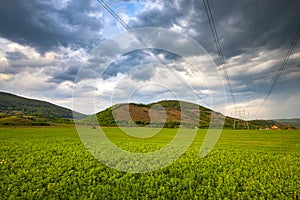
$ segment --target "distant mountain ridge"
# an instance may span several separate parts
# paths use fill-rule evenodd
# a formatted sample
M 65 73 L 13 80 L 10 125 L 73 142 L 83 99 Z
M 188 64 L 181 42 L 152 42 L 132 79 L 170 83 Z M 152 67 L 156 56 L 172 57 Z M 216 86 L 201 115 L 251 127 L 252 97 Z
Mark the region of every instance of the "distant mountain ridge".
M 288 126 L 297 127 L 295 128 L 300 128 L 300 118 L 293 118 L 291 119 L 275 119 L 272 121 L 276 121 L 280 123 L 284 124 Z
M 0 125 L 49 125 L 53 122 L 54 123 L 72 123 L 73 114 L 72 110 L 47 102 L 38 100 L 21 97 L 10 93 L 0 92 Z M 74 112 L 75 118 L 80 119 L 86 117 L 86 115 L 80 113 Z

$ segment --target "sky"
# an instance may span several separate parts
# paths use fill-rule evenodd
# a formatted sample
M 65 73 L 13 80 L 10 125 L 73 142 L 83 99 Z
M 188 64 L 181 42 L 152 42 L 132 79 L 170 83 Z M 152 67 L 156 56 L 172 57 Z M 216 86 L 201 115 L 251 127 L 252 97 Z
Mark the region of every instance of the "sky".
M 88 114 L 100 111 L 116 103 L 131 102 L 148 103 L 165 99 L 176 99 L 194 102 L 213 109 L 227 115 L 248 119 L 300 118 L 300 41 L 297 42 L 289 59 L 267 99 L 265 99 L 281 66 L 300 25 L 300 0 L 253 0 L 209 1 L 212 15 L 226 65 L 222 65 L 202 0 L 182 0 L 106 1 L 109 6 L 133 32 L 130 32 L 96 0 L 11 0 L 0 2 L 0 90 L 26 97 L 43 100 Z

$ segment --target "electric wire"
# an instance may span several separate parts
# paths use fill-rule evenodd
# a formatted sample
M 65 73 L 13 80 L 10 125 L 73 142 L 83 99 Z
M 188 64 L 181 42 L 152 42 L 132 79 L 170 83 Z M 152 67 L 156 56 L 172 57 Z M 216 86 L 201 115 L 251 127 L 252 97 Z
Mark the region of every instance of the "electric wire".
M 162 64 L 162 65 L 167 66 L 167 65 L 162 58 L 159 57 L 155 50 L 148 45 L 140 36 L 136 34 L 134 30 L 133 30 L 118 16 L 119 15 L 115 13 L 113 9 L 111 9 L 109 5 L 103 0 L 97 0 L 113 17 L 132 35 L 134 39 L 135 39 L 142 45 L 144 49 L 149 50 L 151 51 L 149 52 L 156 60 Z M 197 94 L 195 92 L 195 94 L 205 105 L 209 106 L 209 104 L 201 97 Z M 193 89 L 189 86 L 183 81 L 184 84 L 191 89 Z M 182 78 L 178 77 L 176 77 L 180 79 Z M 177 76 L 176 74 L 175 72 L 175 76 Z
M 253 33 L 254 43 L 253 42 L 254 48 L 254 54 L 256 53 L 257 43 L 256 45 L 257 40 L 256 42 L 257 29 L 258 13 L 259 4 L 259 0 L 256 0 L 255 9 L 255 14 L 254 25 L 254 29 Z
M 300 36 L 300 26 L 299 26 L 295 35 L 293 39 L 285 57 L 279 69 L 275 75 L 271 83 L 271 85 L 267 93 L 267 94 L 264 99 L 257 112 L 258 113 L 264 105 L 272 92 L 277 82 L 286 66 L 287 63 L 295 47 Z
M 227 70 L 227 65 L 225 61 L 224 55 L 220 44 L 218 34 L 216 30 L 215 24 L 212 12 L 210 6 L 209 1 L 207 0 L 203 0 L 204 7 L 207 15 L 211 30 L 213 34 L 214 41 L 216 45 L 218 53 L 220 59 L 220 63 L 222 67 L 223 71 L 227 84 L 231 97 L 233 103 L 235 106 L 236 102 L 233 93 L 233 92 L 230 79 Z

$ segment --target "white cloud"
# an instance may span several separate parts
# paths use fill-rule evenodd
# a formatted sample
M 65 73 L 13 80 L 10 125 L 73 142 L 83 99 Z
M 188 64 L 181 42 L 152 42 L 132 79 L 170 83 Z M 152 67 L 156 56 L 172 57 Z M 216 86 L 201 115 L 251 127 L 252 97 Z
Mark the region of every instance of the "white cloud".
M 82 49 L 73 49 L 70 47 L 61 47 L 55 51 L 53 50 L 41 54 L 32 47 L 19 44 L 3 38 L 0 38 L 0 61 L 1 65 L 0 72 L 0 90 L 9 91 L 13 93 L 20 94 L 23 96 L 49 101 L 71 108 L 72 106 L 72 102 L 73 82 L 69 80 L 64 80 L 62 79 L 58 82 L 48 81 L 61 75 L 63 77 L 66 73 L 65 69 L 76 67 L 86 60 L 86 50 Z M 8 60 L 9 56 L 15 54 L 22 57 L 12 57 Z M 74 74 L 74 79 L 76 74 Z
M 72 0 L 51 0 L 51 4 L 57 9 L 62 9 L 66 8 L 71 1 Z
M 11 77 L 11 75 L 7 74 L 0 73 L 0 81 L 6 81 L 10 79 Z
M 145 4 L 145 8 L 149 9 L 147 10 L 157 9 L 162 10 L 164 6 L 164 4 L 158 0 L 154 1 L 146 1 Z
M 43 73 L 41 69 L 35 69 L 37 70 L 23 71 L 17 74 L 12 75 L 11 74 L 9 79 L 0 80 L 1 84 L 1 90 L 12 91 L 13 93 L 22 94 L 26 96 L 32 96 L 36 98 L 41 97 L 42 97 L 48 92 L 52 92 L 52 91 L 55 87 L 55 85 L 47 82 L 47 76 Z

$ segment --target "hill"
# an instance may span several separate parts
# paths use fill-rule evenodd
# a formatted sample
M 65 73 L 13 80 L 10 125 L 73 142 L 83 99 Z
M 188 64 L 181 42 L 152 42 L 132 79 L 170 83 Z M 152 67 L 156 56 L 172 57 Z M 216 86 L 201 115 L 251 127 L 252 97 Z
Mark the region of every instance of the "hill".
M 72 123 L 73 119 L 73 114 L 72 110 L 62 107 L 53 104 L 48 102 L 26 98 L 11 94 L 10 93 L 0 92 L 0 125 L 51 125 L 57 123 Z M 80 119 L 87 116 L 80 113 L 75 113 L 75 118 Z
M 292 128 L 298 128 L 299 130 L 300 126 L 300 119 L 298 118 L 294 118 L 292 119 L 276 119 L 272 120 L 283 124 Z
M 199 105 L 188 102 L 173 100 L 165 100 L 148 104 L 125 103 L 123 104 L 118 104 L 108 108 L 96 114 L 98 122 L 95 122 L 92 116 L 87 116 L 80 113 L 75 113 L 75 118 L 80 123 L 86 125 L 117 126 L 144 126 L 157 127 L 176 128 L 180 127 L 191 128 L 209 128 L 212 113 L 215 117 L 224 118 L 222 114 Z M 26 98 L 4 92 L 0 92 L 0 126 L 22 126 L 26 125 L 33 126 L 46 126 L 60 124 L 73 124 L 73 114 L 72 110 L 52 104 L 48 102 Z M 299 120 L 258 120 L 246 121 L 239 119 L 226 116 L 225 119 L 224 128 L 231 129 L 273 129 L 292 129 L 299 125 Z
M 102 126 L 142 126 L 159 127 L 174 128 L 178 127 L 193 128 L 209 128 L 210 120 L 212 114 L 218 118 L 223 118 L 224 116 L 220 113 L 214 111 L 199 105 L 188 102 L 172 100 L 166 100 L 148 104 L 138 104 L 132 103 L 118 104 L 108 108 L 96 114 L 98 122 L 95 122 L 91 116 L 79 121 L 80 123 L 88 125 L 94 125 L 98 124 Z M 233 128 L 238 129 L 268 129 L 275 125 L 280 129 L 286 129 L 286 126 L 280 123 L 273 121 L 262 120 L 246 121 L 239 119 L 226 116 L 225 119 L 224 128 L 231 129 Z M 183 108 L 181 112 L 181 107 Z

